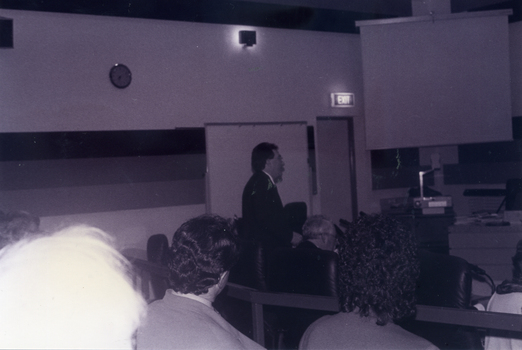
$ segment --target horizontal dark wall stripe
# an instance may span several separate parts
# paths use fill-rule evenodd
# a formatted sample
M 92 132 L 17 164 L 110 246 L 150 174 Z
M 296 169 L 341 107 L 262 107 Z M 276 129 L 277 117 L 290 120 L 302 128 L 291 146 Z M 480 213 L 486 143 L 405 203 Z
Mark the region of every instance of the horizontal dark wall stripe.
M 55 160 L 0 162 L 0 190 L 40 189 L 47 188 L 120 184 L 136 184 L 146 182 L 171 181 L 197 179 L 203 179 L 206 171 L 206 156 L 202 154 L 138 157 L 106 158 L 98 158 Z
M 507 194 L 505 189 L 467 189 L 463 191 L 463 196 L 472 197 L 503 197 Z
M 460 164 L 487 163 L 502 163 L 522 161 L 522 139 L 512 141 L 472 144 L 458 145 L 458 156 Z M 489 164 L 493 166 L 495 164 Z
M 41 217 L 127 210 L 201 204 L 205 204 L 205 182 L 202 178 L 198 180 L 183 180 L 167 182 L 134 183 L 100 186 L 66 187 L 37 189 L 13 191 L 0 191 L 0 211 L 24 210 Z
M 0 161 L 36 160 L 51 159 L 66 159 L 112 157 L 126 157 L 183 154 L 205 154 L 205 135 L 204 128 L 180 128 L 171 130 L 134 130 L 110 131 L 60 132 L 0 133 Z
M 444 184 L 447 185 L 474 184 L 505 184 L 508 179 L 513 178 L 522 178 L 522 162 L 507 162 L 503 163 L 497 163 L 455 164 L 451 164 L 443 165 L 444 179 Z

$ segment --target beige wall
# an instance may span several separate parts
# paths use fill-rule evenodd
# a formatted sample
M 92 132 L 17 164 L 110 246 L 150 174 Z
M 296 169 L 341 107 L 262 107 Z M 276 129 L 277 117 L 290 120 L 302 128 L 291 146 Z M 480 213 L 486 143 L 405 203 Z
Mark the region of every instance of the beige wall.
M 239 122 L 304 121 L 313 126 L 316 116 L 355 116 L 358 129 L 362 127 L 362 83 L 359 39 L 357 35 L 223 25 L 9 10 L 0 10 L 0 15 L 14 19 L 14 49 L 1 50 L 0 69 L 0 113 L 2 117 L 0 132 L 165 129 L 180 127 L 203 127 L 205 123 Z M 157 216 L 177 224 L 204 211 L 204 206 L 191 205 L 174 207 L 142 209 L 49 216 L 42 219 L 43 228 L 53 227 L 70 217 L 75 221 L 96 224 L 116 233 L 122 246 L 143 247 L 143 238 L 156 231 L 155 226 L 142 227 L 136 220 L 152 223 Z M 128 88 L 121 90 L 112 86 L 108 78 L 109 68 L 116 63 L 127 64 L 132 71 L 133 81 Z M 335 109 L 330 107 L 330 92 L 354 92 L 357 106 L 350 109 Z M 237 43 L 238 32 L 242 29 L 256 29 L 258 43 L 248 50 Z M 32 199 L 30 193 L 11 193 L 11 197 Z M 24 209 L 11 207 L 5 202 L 1 210 Z M 361 146 L 359 159 L 364 159 L 364 150 Z M 370 170 L 360 167 L 362 174 Z M 35 206 L 47 204 L 40 200 Z M 162 214 L 165 209 L 171 219 Z
M 0 15 L 14 19 L 14 49 L 2 50 L 1 65 L 0 110 L 3 120 L 1 132 L 36 131 L 166 129 L 178 127 L 200 127 L 209 122 L 313 121 L 317 115 L 362 115 L 362 102 L 349 111 L 330 108 L 329 92 L 340 91 L 354 92 L 357 98 L 361 96 L 359 39 L 357 35 L 263 28 L 256 28 L 258 44 L 251 48 L 243 48 L 237 43 L 238 31 L 245 26 L 222 25 L 113 17 L 7 10 L 0 10 Z M 108 78 L 109 70 L 114 63 L 125 63 L 132 71 L 133 81 L 128 88 L 121 90 L 111 85 Z
M 349 34 L 139 19 L 10 10 L 0 10 L 0 16 L 14 19 L 14 48 L 0 50 L 0 132 L 162 129 L 181 127 L 203 127 L 205 123 L 243 122 L 305 121 L 314 126 L 316 116 L 354 116 L 359 211 L 379 212 L 379 198 L 404 196 L 407 189 L 371 191 L 370 152 L 365 150 L 361 49 L 358 35 Z M 204 205 L 195 205 L 105 213 L 85 213 L 74 217 L 75 221 L 95 224 L 117 234 L 120 246 L 141 248 L 149 235 L 177 225 L 190 217 L 204 212 Z M 513 115 L 522 115 L 520 96 L 522 89 L 522 49 L 519 44 L 522 36 L 521 22 L 510 25 L 512 70 Z M 108 72 L 114 63 L 124 63 L 132 69 L 133 81 L 127 89 L 116 89 L 109 83 Z M 349 109 L 330 108 L 330 92 L 354 92 L 356 106 Z M 258 44 L 246 50 L 237 44 L 237 32 L 242 29 L 256 29 Z M 44 228 L 54 227 L 68 218 L 60 216 L 42 218 Z M 442 193 L 460 196 L 464 187 L 447 188 L 441 187 Z M 455 209 L 459 215 L 467 215 L 465 203 L 458 204 Z M 446 151 L 454 162 L 456 148 Z M 24 208 L 0 208 L 6 210 Z
M 512 108 L 513 116 L 522 116 L 522 43 L 522 21 L 510 24 L 510 52 L 511 72 Z

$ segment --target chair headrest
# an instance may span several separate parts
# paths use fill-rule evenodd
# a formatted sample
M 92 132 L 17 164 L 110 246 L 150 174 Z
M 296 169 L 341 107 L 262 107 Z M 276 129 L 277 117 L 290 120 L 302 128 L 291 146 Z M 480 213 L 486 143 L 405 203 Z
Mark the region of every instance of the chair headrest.
M 269 267 L 267 275 L 269 290 L 277 292 L 295 293 L 328 296 L 337 296 L 337 270 L 338 258 L 337 254 L 331 251 L 315 249 L 278 248 L 273 251 L 269 257 Z
M 420 273 L 417 290 L 417 304 L 436 306 L 460 308 L 468 308 L 471 304 L 472 274 L 470 265 L 466 260 L 459 257 L 425 251 L 419 251 L 420 269 Z
M 241 251 L 239 260 L 232 268 L 229 275 L 229 281 L 235 283 L 262 291 L 267 291 L 266 274 L 266 249 L 260 244 L 246 240 L 242 240 L 240 244 Z
M 148 261 L 163 264 L 163 259 L 166 251 L 169 247 L 168 238 L 163 234 L 154 234 L 148 238 L 147 245 L 147 257 Z
M 302 233 L 302 228 L 304 224 L 307 219 L 307 204 L 304 202 L 292 202 L 284 205 L 284 212 L 291 227 L 293 232 Z

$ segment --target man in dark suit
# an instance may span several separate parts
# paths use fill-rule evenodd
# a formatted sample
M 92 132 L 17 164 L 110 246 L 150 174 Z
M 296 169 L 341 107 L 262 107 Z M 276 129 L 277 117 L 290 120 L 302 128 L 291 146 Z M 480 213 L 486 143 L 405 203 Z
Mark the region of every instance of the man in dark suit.
M 307 220 L 303 226 L 303 241 L 295 248 L 302 249 L 319 249 L 333 251 L 337 241 L 337 236 L 335 227 L 331 221 L 326 217 L 322 215 L 314 215 L 307 219 Z
M 244 228 L 247 235 L 252 239 L 262 244 L 267 248 L 284 247 L 289 247 L 298 243 L 302 236 L 292 231 L 288 216 L 285 212 L 276 184 L 283 180 L 284 164 L 282 156 L 279 154 L 278 147 L 274 144 L 264 142 L 259 144 L 252 150 L 251 163 L 253 174 L 245 186 L 242 197 L 242 213 Z

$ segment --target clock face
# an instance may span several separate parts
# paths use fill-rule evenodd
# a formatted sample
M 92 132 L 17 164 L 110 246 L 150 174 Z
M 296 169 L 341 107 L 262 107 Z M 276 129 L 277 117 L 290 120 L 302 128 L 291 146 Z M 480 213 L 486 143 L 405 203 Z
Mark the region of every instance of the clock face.
M 125 88 L 130 85 L 132 78 L 131 72 L 129 68 L 126 66 L 122 64 L 116 64 L 111 68 L 109 76 L 112 83 L 112 84 L 118 88 Z

